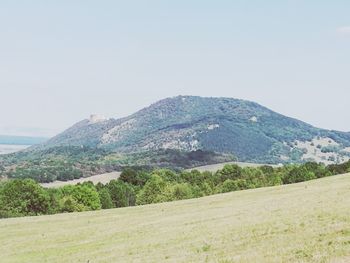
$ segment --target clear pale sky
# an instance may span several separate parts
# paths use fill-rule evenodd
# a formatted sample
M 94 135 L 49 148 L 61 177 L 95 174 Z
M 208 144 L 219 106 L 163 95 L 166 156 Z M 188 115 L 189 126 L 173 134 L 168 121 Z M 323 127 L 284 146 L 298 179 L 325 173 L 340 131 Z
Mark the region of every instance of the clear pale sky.
M 350 0 L 292 0 L 240 1 L 218 0 L 214 1 L 196 0 L 156 1 L 152 0 L 126 1 L 95 1 L 79 0 L 41 1 L 37 0 L 25 1 L 1 0 L 0 8 L 0 133 L 51 135 L 94 113 L 116 118 L 125 116 L 162 98 L 179 95 L 222 96 L 252 100 L 283 114 L 303 120 L 319 127 L 350 131 Z

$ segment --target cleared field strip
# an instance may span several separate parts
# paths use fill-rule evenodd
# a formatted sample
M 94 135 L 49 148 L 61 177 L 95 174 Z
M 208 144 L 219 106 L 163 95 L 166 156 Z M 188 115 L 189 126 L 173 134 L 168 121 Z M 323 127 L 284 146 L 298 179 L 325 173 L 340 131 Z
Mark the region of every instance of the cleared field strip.
M 107 173 L 93 176 L 84 178 L 74 179 L 76 180 L 64 181 L 56 181 L 49 183 L 44 183 L 40 184 L 44 187 L 49 188 L 55 188 L 60 187 L 66 185 L 73 185 L 84 182 L 91 181 L 95 184 L 100 183 L 98 182 L 105 184 L 114 179 L 118 179 L 121 173 L 119 172 L 113 172 L 111 173 Z
M 265 165 L 269 165 L 273 167 L 277 167 L 277 165 L 263 164 L 252 163 L 238 162 L 225 162 L 227 163 L 223 163 L 208 165 L 202 166 L 189 169 L 187 170 L 194 170 L 194 169 L 198 170 L 202 172 L 206 171 L 215 172 L 221 169 L 227 164 L 235 164 L 241 167 L 259 167 Z

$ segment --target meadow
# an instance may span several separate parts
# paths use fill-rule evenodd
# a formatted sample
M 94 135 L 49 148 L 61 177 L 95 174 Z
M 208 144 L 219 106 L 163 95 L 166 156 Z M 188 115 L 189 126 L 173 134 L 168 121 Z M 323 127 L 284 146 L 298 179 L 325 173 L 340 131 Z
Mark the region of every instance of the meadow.
M 350 262 L 350 174 L 335 176 L 294 184 L 232 192 L 195 199 L 133 207 L 97 211 L 46 216 L 5 219 L 0 220 L 0 248 L 1 262 L 223 262 Z

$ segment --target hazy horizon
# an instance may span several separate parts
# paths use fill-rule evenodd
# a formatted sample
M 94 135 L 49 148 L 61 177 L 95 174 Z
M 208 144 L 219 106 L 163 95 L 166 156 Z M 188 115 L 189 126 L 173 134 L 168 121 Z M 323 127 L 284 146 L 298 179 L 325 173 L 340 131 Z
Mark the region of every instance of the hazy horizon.
M 38 1 L 3 1 L 0 5 L 0 31 L 2 38 L 0 45 L 0 77 L 1 110 L 0 134 L 52 136 L 94 113 L 114 118 L 124 117 L 161 99 L 181 95 L 191 95 L 207 97 L 229 97 L 254 101 L 277 112 L 309 123 L 317 127 L 350 132 L 350 113 L 348 109 L 350 94 L 350 21 L 348 13 L 350 2 L 337 0 L 327 3 L 316 1 L 255 1 L 248 4 L 244 1 L 157 1 L 133 1 L 120 3 L 113 1 L 62 1 L 53 3 Z

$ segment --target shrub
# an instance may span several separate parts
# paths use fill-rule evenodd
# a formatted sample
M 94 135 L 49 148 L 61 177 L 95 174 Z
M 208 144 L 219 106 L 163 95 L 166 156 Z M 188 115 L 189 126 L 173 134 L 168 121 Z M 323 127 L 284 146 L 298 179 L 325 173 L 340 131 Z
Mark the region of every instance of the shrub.
M 75 211 L 90 210 L 96 210 L 101 209 L 101 205 L 98 192 L 97 192 L 95 187 L 88 184 L 81 184 L 83 185 L 78 185 L 74 186 L 70 185 L 62 187 L 61 190 L 62 199 L 66 202 L 67 200 L 68 204 L 70 204 L 74 205 L 77 204 L 77 210 L 73 210 Z M 69 200 L 72 198 L 74 200 Z M 67 212 L 71 212 L 73 211 L 69 211 Z M 61 203 L 62 205 L 62 200 Z
M 189 199 L 193 197 L 193 193 L 190 185 L 186 183 L 182 183 L 180 184 L 176 184 L 171 186 L 170 189 L 166 190 L 170 193 L 168 195 L 166 194 L 168 196 L 167 201 L 181 200 L 185 199 Z
M 10 180 L 4 183 L 0 189 L 0 208 L 2 217 L 30 215 L 36 215 L 45 214 L 49 212 L 50 199 L 48 193 L 38 184 L 34 180 L 30 179 L 13 179 L 15 180 Z
M 147 181 L 150 178 L 150 174 L 146 172 L 142 171 L 137 171 L 133 169 L 129 168 L 128 168 L 122 171 L 119 179 L 124 182 L 135 186 L 143 186 Z
M 64 213 L 65 212 L 78 212 L 85 211 L 87 210 L 85 206 L 77 201 L 74 197 L 70 195 L 65 195 L 67 196 L 63 196 L 59 201 L 59 211 Z
M 114 206 L 117 207 L 122 207 L 131 206 L 135 205 L 135 198 L 136 200 L 134 189 L 128 184 L 120 180 L 112 180 L 107 186 L 108 190 Z
M 168 184 L 163 178 L 156 174 L 153 174 L 150 179 L 145 185 L 143 189 L 141 190 L 137 196 L 137 201 L 135 202 L 139 205 L 154 203 L 157 203 L 166 201 L 166 198 L 165 193 L 168 186 Z
M 302 167 L 296 167 L 294 168 L 288 173 L 286 175 L 283 179 L 283 183 L 288 184 L 292 183 L 296 183 L 310 180 L 315 179 L 316 179 L 314 172 L 310 171 L 307 170 L 305 166 L 300 166 Z
M 232 179 L 227 179 L 222 185 L 219 192 L 224 193 L 234 191 L 240 190 L 240 187 L 238 181 L 230 180 Z
M 108 190 L 109 189 L 104 188 L 98 191 L 98 192 L 101 204 L 101 208 L 104 209 L 108 209 L 113 208 L 115 207 L 112 200 L 111 196 Z
M 231 165 L 225 165 L 223 169 L 218 171 L 216 174 L 217 177 L 219 181 L 219 183 L 222 183 L 228 179 L 232 179 L 232 180 L 240 178 L 242 175 L 242 168 L 237 165 L 233 164 Z

